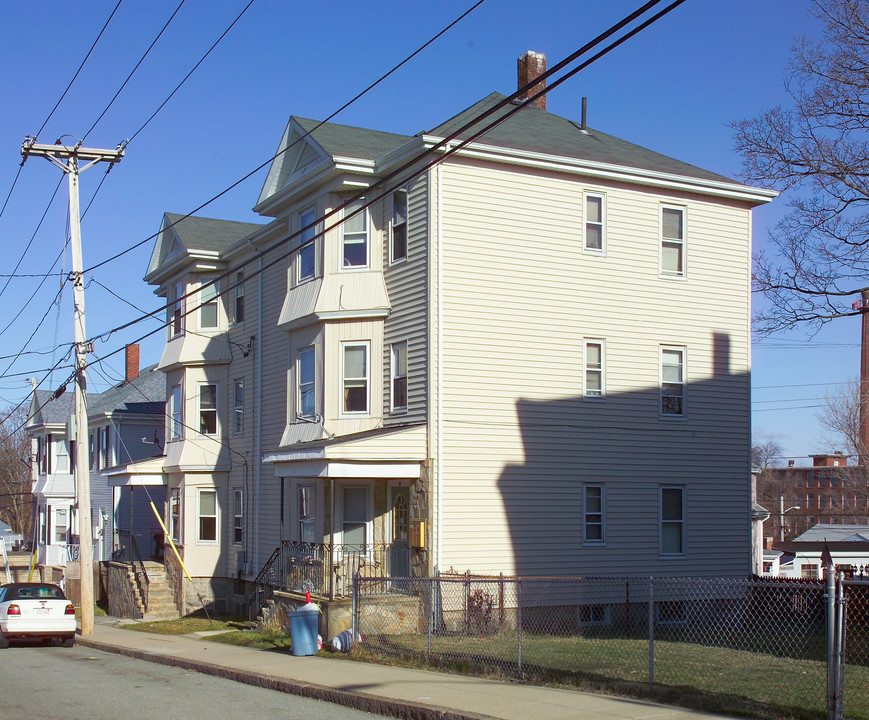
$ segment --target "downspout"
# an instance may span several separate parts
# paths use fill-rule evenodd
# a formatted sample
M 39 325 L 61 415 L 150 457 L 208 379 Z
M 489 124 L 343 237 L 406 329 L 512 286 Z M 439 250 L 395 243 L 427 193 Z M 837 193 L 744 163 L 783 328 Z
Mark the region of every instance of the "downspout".
M 438 572 L 442 561 L 443 467 L 442 463 L 443 455 L 443 288 L 442 284 L 443 264 L 442 242 L 443 238 L 442 193 L 442 165 L 438 164 L 436 169 L 437 183 L 437 267 L 436 271 L 437 283 L 437 408 L 437 451 L 436 466 L 437 488 L 436 557 L 435 567 Z
M 256 404 L 256 426 L 254 480 L 255 494 L 254 517 L 254 567 L 257 572 L 260 567 L 260 520 L 259 518 L 261 499 L 262 433 L 262 391 L 261 387 L 262 367 L 263 299 L 263 260 L 261 255 L 258 261 L 258 294 L 256 356 L 254 366 L 254 380 Z

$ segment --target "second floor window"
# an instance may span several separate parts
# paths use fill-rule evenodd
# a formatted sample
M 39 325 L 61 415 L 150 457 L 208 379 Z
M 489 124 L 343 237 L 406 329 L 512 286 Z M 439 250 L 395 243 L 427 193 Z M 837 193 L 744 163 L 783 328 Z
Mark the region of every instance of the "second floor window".
M 315 350 L 312 346 L 299 351 L 297 371 L 298 381 L 298 415 L 307 418 L 314 417 L 316 413 L 315 392 Z
M 183 415 L 183 402 L 181 385 L 177 385 L 172 388 L 171 410 L 172 414 L 171 439 L 177 439 L 182 437 Z
M 392 216 L 391 261 L 394 262 L 407 258 L 407 190 L 396 190 L 392 196 L 393 211 Z
M 408 390 L 407 365 L 407 342 L 392 344 L 392 361 L 391 365 L 392 379 L 392 410 L 406 410 L 408 402 L 407 394 Z
M 343 345 L 343 413 L 368 413 L 368 344 L 348 344 Z
M 199 432 L 205 435 L 217 435 L 217 386 L 214 384 L 200 384 L 199 389 L 199 415 L 200 423 Z
M 210 329 L 218 327 L 218 287 L 216 282 L 207 285 L 213 278 L 203 276 L 201 279 L 202 287 L 199 297 L 200 303 L 199 313 L 200 321 L 200 329 Z
M 298 252 L 297 264 L 298 268 L 297 281 L 301 282 L 314 277 L 316 272 L 316 228 L 314 224 L 316 220 L 316 208 L 311 208 L 299 213 L 299 245 L 301 249 Z
M 169 305 L 169 311 L 170 335 L 174 337 L 181 334 L 183 330 L 183 305 L 184 285 L 181 283 L 177 283 L 173 286 L 172 299 Z
M 243 380 L 236 380 L 234 386 L 234 405 L 233 430 L 235 435 L 239 435 L 243 433 L 244 429 L 244 384 Z
M 602 340 L 587 340 L 584 347 L 585 383 L 584 394 L 586 398 L 602 399 L 605 393 L 604 384 L 604 344 Z
M 364 268 L 368 266 L 368 240 L 367 211 L 364 207 L 365 203 L 364 199 L 359 199 L 347 205 L 343 212 L 345 219 L 342 226 L 343 248 L 343 257 L 342 264 L 344 268 Z
M 685 413 L 684 400 L 685 391 L 684 372 L 684 349 L 678 348 L 665 348 L 661 348 L 660 415 L 667 417 L 684 417 Z

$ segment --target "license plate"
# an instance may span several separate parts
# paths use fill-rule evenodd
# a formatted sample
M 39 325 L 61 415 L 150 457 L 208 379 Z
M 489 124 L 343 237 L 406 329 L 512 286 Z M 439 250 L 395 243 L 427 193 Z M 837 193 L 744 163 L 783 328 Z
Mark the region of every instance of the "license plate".
M 32 611 L 37 615 L 48 615 L 51 609 L 47 608 L 36 608 Z

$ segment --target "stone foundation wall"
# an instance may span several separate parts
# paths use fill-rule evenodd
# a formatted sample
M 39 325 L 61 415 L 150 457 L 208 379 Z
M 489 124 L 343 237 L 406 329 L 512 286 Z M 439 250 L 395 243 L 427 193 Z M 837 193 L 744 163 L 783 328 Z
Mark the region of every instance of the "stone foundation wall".
M 144 616 L 134 581 L 131 577 L 129 566 L 121 563 L 109 562 L 107 566 L 108 604 L 108 613 L 114 617 L 136 619 L 140 619 Z

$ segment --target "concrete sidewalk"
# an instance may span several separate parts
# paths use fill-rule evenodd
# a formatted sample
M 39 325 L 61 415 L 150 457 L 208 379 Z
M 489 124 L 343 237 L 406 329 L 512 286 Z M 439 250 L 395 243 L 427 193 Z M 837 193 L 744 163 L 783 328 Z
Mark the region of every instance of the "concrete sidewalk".
M 573 691 L 502 682 L 437 672 L 411 669 L 316 656 L 296 657 L 289 654 L 244 648 L 210 641 L 200 635 L 170 636 L 121 629 L 116 618 L 97 617 L 92 636 L 75 636 L 78 645 L 196 671 L 253 685 L 322 700 L 376 713 L 415 720 L 529 720 L 588 720 L 592 718 L 659 720 L 700 720 L 719 716 L 656 704 Z

